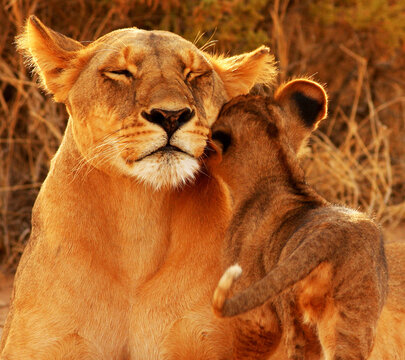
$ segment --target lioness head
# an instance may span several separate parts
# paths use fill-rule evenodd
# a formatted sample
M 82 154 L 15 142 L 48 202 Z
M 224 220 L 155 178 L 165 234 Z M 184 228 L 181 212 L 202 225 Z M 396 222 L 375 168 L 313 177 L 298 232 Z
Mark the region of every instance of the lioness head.
M 114 31 L 85 46 L 46 27 L 36 17 L 30 16 L 24 32 L 18 39 L 18 47 L 27 55 L 39 77 L 44 88 L 53 95 L 56 101 L 64 103 L 70 116 L 75 141 L 82 156 L 94 166 L 105 171 L 133 177 L 157 188 L 164 186 L 176 186 L 194 177 L 200 166 L 199 158 L 203 155 L 210 127 L 213 123 L 221 106 L 230 98 L 247 92 L 257 83 L 264 83 L 274 78 L 274 64 L 268 48 L 262 46 L 253 52 L 229 58 L 209 55 L 178 35 L 163 31 L 148 31 L 132 28 Z
M 300 151 L 312 131 L 316 129 L 320 121 L 326 117 L 327 111 L 327 94 L 321 85 L 313 81 L 304 79 L 296 79 L 281 86 L 275 93 L 274 98 L 248 95 L 237 97 L 224 105 L 212 129 L 212 136 L 217 154 L 213 155 L 208 164 L 230 185 L 233 195 L 240 196 L 251 187 L 256 186 L 262 179 L 272 179 L 280 183 L 287 184 L 297 181 L 304 180 L 302 171 L 297 160 Z

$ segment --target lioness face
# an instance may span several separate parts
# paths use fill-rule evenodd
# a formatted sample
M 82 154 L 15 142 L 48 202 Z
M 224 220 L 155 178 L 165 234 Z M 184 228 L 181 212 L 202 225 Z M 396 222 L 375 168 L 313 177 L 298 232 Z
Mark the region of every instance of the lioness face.
M 27 52 L 41 78 L 46 89 L 54 95 L 55 100 L 65 103 L 71 118 L 74 137 L 79 150 L 87 162 L 104 171 L 133 177 L 156 188 L 177 186 L 193 178 L 200 167 L 200 160 L 205 148 L 209 131 L 223 103 L 233 96 L 248 92 L 255 83 L 272 80 L 274 68 L 268 49 L 263 47 L 252 52 L 231 58 L 213 57 L 197 49 L 193 44 L 174 34 L 162 31 L 147 31 L 134 28 L 118 30 L 103 36 L 86 47 L 47 28 L 34 16 L 27 23 L 26 32 L 19 37 L 19 47 Z
M 167 185 L 175 186 L 193 177 L 199 167 L 199 159 L 204 151 L 209 130 L 221 105 L 227 98 L 223 83 L 204 54 L 192 44 L 178 36 L 167 32 L 128 29 L 110 34 L 94 44 L 94 55 L 73 86 L 67 100 L 68 107 L 72 117 L 76 139 L 83 153 L 90 158 L 95 147 L 108 153 L 109 163 L 121 172 L 149 183 L 156 187 Z

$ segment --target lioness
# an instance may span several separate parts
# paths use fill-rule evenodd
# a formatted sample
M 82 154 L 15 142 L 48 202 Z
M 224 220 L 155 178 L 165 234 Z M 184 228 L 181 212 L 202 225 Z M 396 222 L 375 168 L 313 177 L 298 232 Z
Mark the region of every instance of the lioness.
M 162 31 L 146 31 L 133 28 L 114 31 L 85 46 L 48 28 L 32 15 L 18 41 L 19 49 L 24 52 L 38 74 L 42 85 L 57 101 L 65 104 L 70 117 L 64 137 L 33 209 L 31 238 L 17 270 L 12 302 L 0 346 L 1 359 L 13 360 L 36 359 L 154 359 L 227 359 L 233 342 L 227 324 L 215 318 L 210 308 L 210 298 L 222 270 L 219 259 L 223 242 L 223 235 L 229 216 L 229 200 L 226 188 L 203 168 L 201 159 L 206 146 L 209 130 L 221 106 L 232 97 L 247 92 L 257 83 L 270 81 L 274 76 L 273 59 L 267 48 L 262 47 L 252 52 L 229 58 L 209 55 L 177 35 Z
M 274 324 L 280 322 L 289 359 L 320 359 L 321 352 L 314 340 L 318 337 L 324 358 L 328 360 L 390 359 L 404 359 L 405 335 L 405 273 L 405 246 L 395 245 L 396 259 L 390 268 L 394 278 L 390 285 L 391 296 L 379 321 L 380 314 L 386 299 L 388 283 L 387 268 L 382 237 L 378 227 L 365 215 L 351 209 L 332 205 L 320 196 L 307 184 L 297 156 L 309 135 L 327 114 L 327 96 L 319 84 L 309 80 L 297 79 L 280 87 L 273 98 L 256 97 L 251 95 L 237 97 L 224 106 L 212 130 L 212 137 L 218 145 L 222 158 L 211 160 L 210 165 L 213 172 L 219 174 L 229 186 L 234 203 L 234 214 L 226 235 L 226 264 L 234 264 L 223 275 L 213 296 L 213 307 L 216 314 L 222 317 L 238 316 L 233 319 L 235 331 L 241 339 L 250 335 L 250 343 L 235 349 L 234 359 L 266 359 L 273 351 L 272 338 L 277 338 Z M 244 273 L 230 296 L 231 285 L 241 273 L 241 267 Z M 256 341 L 262 344 L 259 352 L 251 347 Z M 391 331 L 386 331 L 387 315 L 392 325 Z M 372 357 L 376 329 L 377 337 Z M 393 302 L 396 311 L 391 314 Z

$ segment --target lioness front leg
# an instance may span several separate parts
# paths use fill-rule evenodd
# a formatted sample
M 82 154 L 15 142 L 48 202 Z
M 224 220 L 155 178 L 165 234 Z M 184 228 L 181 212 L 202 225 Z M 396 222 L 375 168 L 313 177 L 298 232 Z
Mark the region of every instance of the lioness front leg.
M 167 360 L 232 360 L 232 334 L 227 320 L 216 318 L 210 309 L 206 308 L 198 312 L 191 311 L 187 313 L 173 324 L 163 343 L 163 349 L 160 353 L 160 359 Z
M 3 360 L 83 360 L 105 360 L 95 346 L 77 334 L 70 334 L 59 340 L 51 340 L 51 341 L 44 336 L 42 340 L 38 338 L 30 344 L 22 343 L 22 339 L 10 337 L 10 341 L 6 345 L 0 359 Z

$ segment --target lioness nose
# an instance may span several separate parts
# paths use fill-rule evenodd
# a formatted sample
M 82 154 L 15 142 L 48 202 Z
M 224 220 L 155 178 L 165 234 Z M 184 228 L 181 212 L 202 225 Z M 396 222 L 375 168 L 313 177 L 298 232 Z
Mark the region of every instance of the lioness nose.
M 141 114 L 145 119 L 162 127 L 167 133 L 169 138 L 180 126 L 192 119 L 195 113 L 194 110 L 187 108 L 182 108 L 184 109 L 172 111 L 160 109 L 153 109 L 148 113 L 144 111 Z

